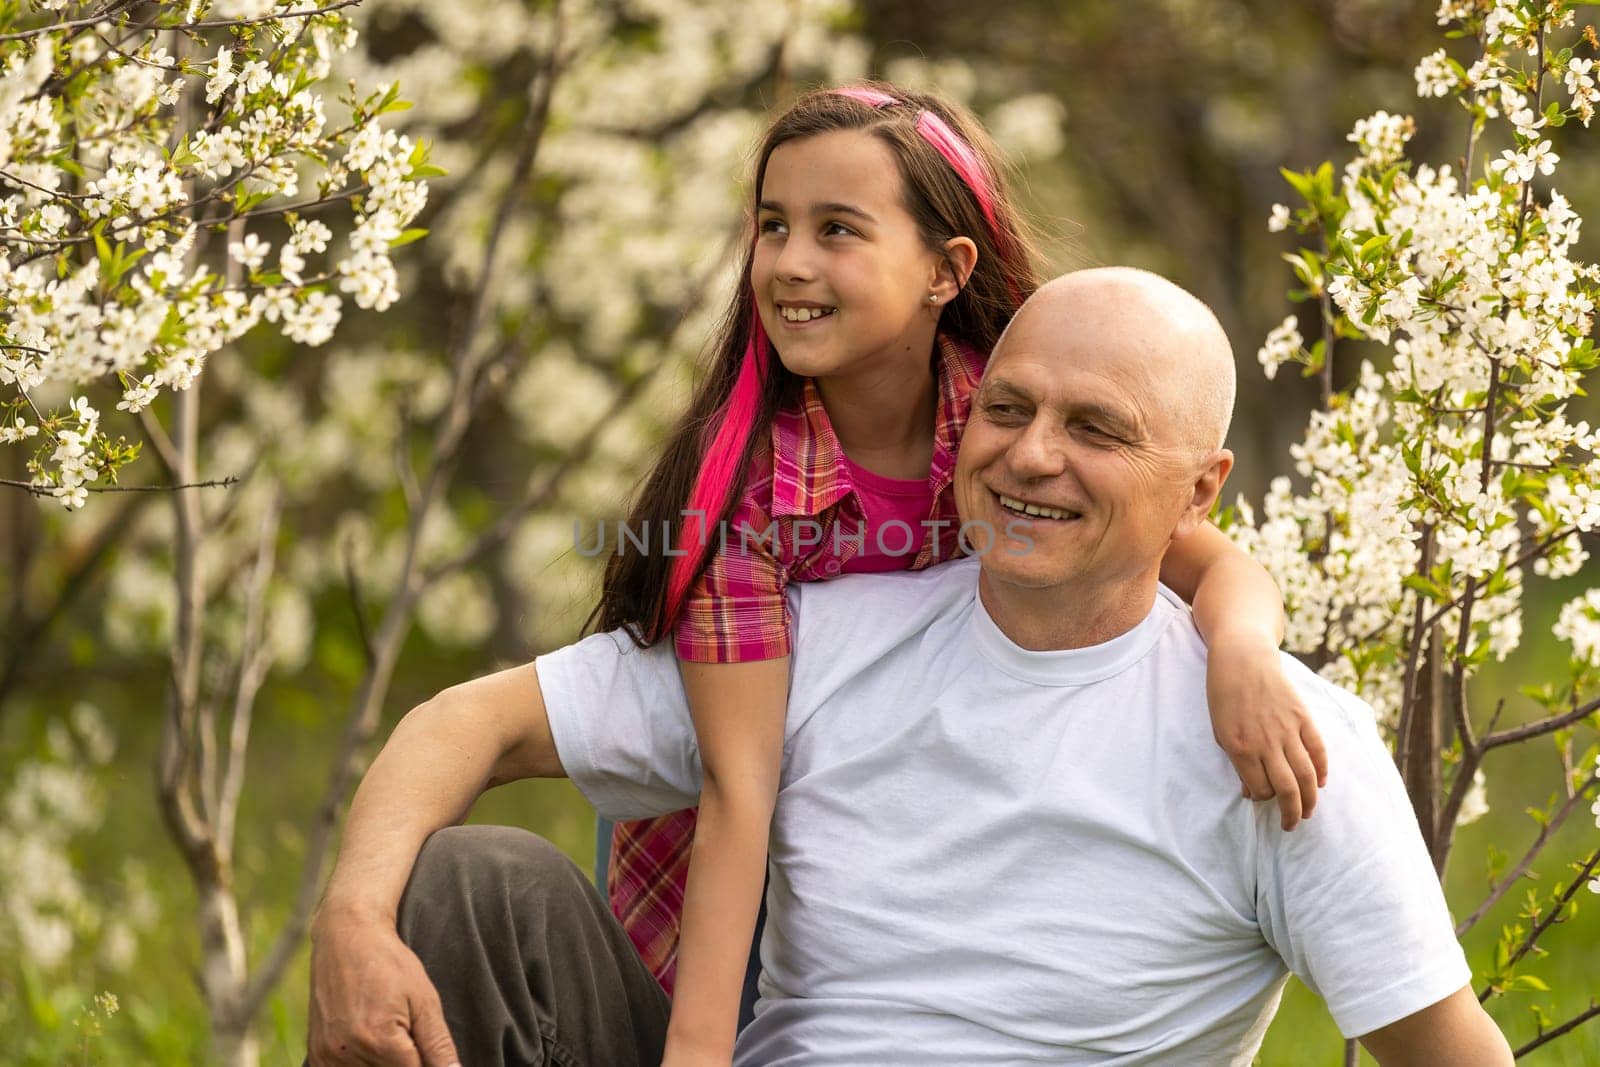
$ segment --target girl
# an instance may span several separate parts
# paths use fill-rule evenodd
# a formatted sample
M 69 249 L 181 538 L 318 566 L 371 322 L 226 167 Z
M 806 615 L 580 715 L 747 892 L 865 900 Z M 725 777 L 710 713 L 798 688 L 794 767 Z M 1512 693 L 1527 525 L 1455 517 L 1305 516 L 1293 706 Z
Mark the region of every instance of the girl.
M 600 629 L 626 628 L 643 645 L 674 635 L 705 772 L 699 810 L 617 827 L 612 856 L 611 901 L 646 962 L 674 997 L 664 1064 L 730 1062 L 740 990 L 759 904 L 780 765 L 790 652 L 784 585 L 855 572 L 921 568 L 957 554 L 957 521 L 950 487 L 956 448 L 985 359 L 1019 305 L 1038 285 L 1031 248 L 1004 191 L 994 152 L 973 119 L 941 99 L 883 84 L 811 92 L 775 121 L 761 145 L 755 176 L 755 235 L 745 252 L 741 285 L 722 325 L 714 363 L 634 504 L 628 528 L 679 531 L 673 553 L 635 550 L 611 557 L 596 615 Z M 1208 652 L 1213 729 L 1256 799 L 1279 794 L 1287 826 L 1310 806 L 1325 769 L 1319 740 L 1277 664 L 1283 609 L 1271 579 L 1212 526 L 1172 547 L 1162 579 L 1192 603 Z

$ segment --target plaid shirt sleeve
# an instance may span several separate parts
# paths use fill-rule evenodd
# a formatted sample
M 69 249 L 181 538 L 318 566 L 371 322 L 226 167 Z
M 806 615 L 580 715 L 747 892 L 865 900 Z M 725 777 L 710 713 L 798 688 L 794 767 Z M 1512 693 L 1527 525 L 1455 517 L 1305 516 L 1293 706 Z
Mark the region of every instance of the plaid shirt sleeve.
M 785 594 L 789 568 L 776 556 L 777 530 L 766 511 L 746 495 L 729 525 L 724 543 L 686 597 L 684 610 L 675 630 L 675 647 L 680 660 L 696 662 L 743 662 L 780 658 L 791 653 L 790 618 Z

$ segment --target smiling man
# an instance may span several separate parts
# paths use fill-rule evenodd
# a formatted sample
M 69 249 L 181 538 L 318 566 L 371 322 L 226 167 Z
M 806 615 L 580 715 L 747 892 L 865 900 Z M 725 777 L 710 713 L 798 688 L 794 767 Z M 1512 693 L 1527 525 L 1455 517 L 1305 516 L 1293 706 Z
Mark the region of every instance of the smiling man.
M 1400 782 L 1365 705 L 1295 665 L 1290 673 L 1324 737 L 1334 772 L 1311 820 L 1287 834 L 1271 805 L 1242 799 L 1205 714 L 1205 651 L 1184 606 L 1156 580 L 1165 548 L 1203 522 L 1233 462 L 1222 445 L 1233 401 L 1233 359 L 1216 319 L 1187 292 L 1144 272 L 1110 268 L 1071 274 L 1041 289 L 1021 311 L 992 357 L 961 447 L 956 476 L 959 506 L 978 557 L 908 575 L 864 575 L 792 589 L 797 629 L 756 1018 L 737 1042 L 739 1065 L 1249 1064 L 1292 970 L 1323 996 L 1343 1033 L 1359 1037 L 1383 1064 L 1508 1065 L 1510 1050 L 1467 986 L 1470 977 Z M 312 1062 L 468 1063 L 655 1063 L 668 1007 L 592 888 L 552 847 L 519 830 L 445 829 L 486 785 L 522 776 L 568 774 L 604 815 L 632 819 L 692 804 L 700 777 L 693 732 L 670 647 L 638 650 L 622 635 L 598 635 L 521 667 L 449 690 L 407 716 L 363 784 L 313 941 Z

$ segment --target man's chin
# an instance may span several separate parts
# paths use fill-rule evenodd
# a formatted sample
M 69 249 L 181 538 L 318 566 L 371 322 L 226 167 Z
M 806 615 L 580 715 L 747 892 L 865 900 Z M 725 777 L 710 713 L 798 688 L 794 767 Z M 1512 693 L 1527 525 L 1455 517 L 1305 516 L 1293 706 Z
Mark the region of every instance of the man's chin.
M 1066 583 L 1071 576 L 1065 568 L 1057 567 L 1046 568 L 1038 565 L 1021 556 L 1008 556 L 1002 548 L 998 553 L 986 554 L 982 560 L 982 572 L 990 582 L 1019 591 L 1039 591 L 1053 589 Z

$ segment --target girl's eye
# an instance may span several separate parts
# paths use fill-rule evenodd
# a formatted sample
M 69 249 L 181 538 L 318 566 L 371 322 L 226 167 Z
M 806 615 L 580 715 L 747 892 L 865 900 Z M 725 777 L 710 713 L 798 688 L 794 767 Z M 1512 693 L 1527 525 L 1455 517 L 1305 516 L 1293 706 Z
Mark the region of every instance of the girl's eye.
M 847 226 L 838 222 L 831 222 L 826 224 L 823 231 L 826 236 L 856 236 L 855 232 Z
M 759 234 L 781 234 L 786 232 L 786 226 L 780 219 L 774 218 L 768 218 L 759 222 L 758 227 Z

